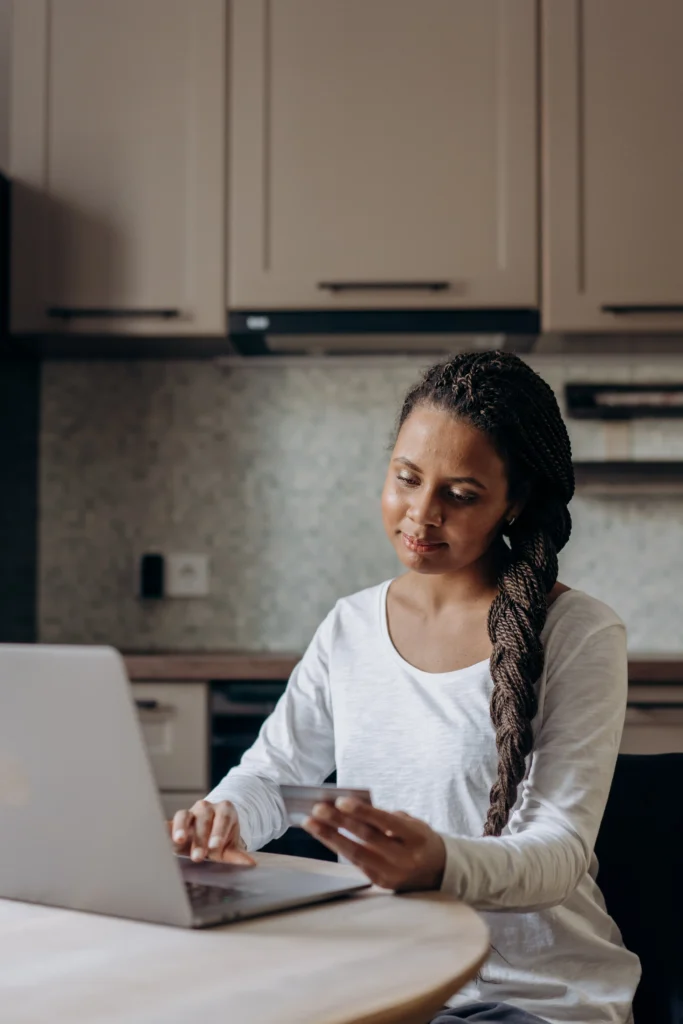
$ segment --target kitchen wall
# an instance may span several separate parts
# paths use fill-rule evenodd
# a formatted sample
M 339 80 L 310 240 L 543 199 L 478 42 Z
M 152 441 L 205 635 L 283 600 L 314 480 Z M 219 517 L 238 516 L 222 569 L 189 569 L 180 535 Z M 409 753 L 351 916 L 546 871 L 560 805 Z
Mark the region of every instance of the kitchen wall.
M 231 368 L 201 361 L 48 362 L 44 365 L 41 433 L 39 634 L 42 641 L 111 643 L 126 649 L 302 649 L 336 598 L 394 575 L 400 569 L 380 522 L 379 500 L 393 424 L 403 392 L 416 377 L 422 361 L 349 361 Z M 574 533 L 561 559 L 561 579 L 611 603 L 628 622 L 631 651 L 683 652 L 679 593 L 683 582 L 683 517 L 679 500 L 578 498 L 573 501 Z M 211 567 L 211 597 L 197 600 L 141 601 L 136 595 L 136 564 L 142 551 L 207 552 Z M 638 422 L 629 433 L 607 434 L 600 425 L 568 421 L 576 458 L 600 458 L 607 454 L 683 458 L 683 423 Z M 565 381 L 683 380 L 683 358 L 637 359 L 539 357 L 529 360 L 560 394 Z

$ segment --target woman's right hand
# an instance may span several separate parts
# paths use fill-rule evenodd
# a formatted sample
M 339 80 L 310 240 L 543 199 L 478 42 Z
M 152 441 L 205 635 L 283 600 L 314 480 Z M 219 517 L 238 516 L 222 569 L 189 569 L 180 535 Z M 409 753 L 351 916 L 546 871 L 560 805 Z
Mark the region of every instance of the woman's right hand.
M 210 860 L 244 866 L 248 865 L 253 866 L 256 862 L 247 852 L 240 834 L 239 819 L 234 805 L 227 800 L 214 804 L 206 800 L 199 800 L 188 810 L 179 810 L 169 824 L 175 852 L 181 855 L 187 855 L 195 862 L 202 862 L 207 856 Z

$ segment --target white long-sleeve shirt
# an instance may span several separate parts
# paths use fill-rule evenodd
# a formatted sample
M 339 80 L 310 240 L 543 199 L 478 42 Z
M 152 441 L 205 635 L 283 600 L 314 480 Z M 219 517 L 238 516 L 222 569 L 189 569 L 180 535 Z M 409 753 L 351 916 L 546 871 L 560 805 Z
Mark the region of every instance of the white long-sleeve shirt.
M 483 912 L 491 933 L 492 954 L 477 978 L 451 1000 L 453 1005 L 475 999 L 507 1001 L 552 1024 L 626 1024 L 640 973 L 638 958 L 624 948 L 595 881 L 597 866 L 593 848 L 608 795 L 624 721 L 627 687 L 625 627 L 610 608 L 580 591 L 565 591 L 551 605 L 543 635 L 546 665 L 538 685 L 539 710 L 533 724 L 534 746 L 510 821 L 500 837 L 481 837 L 498 761 L 489 707 L 493 685 L 487 661 L 451 672 L 431 673 L 415 668 L 402 658 L 390 640 L 385 609 L 389 581 L 340 600 L 322 623 L 254 745 L 209 795 L 210 801 L 229 799 L 236 805 L 247 849 L 257 849 L 287 830 L 279 783 L 318 784 L 336 768 L 339 785 L 370 788 L 374 805 L 389 810 L 403 810 L 429 823 L 445 840 L 447 859 L 443 888 Z

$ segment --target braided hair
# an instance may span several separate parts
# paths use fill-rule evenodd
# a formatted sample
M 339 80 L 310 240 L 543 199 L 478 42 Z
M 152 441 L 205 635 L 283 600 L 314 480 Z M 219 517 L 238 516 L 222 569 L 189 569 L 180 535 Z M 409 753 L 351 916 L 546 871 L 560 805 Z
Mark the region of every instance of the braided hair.
M 571 519 L 567 506 L 575 490 L 569 438 L 555 396 L 548 384 L 517 356 L 499 351 L 476 354 L 462 354 L 430 368 L 406 396 L 399 417 L 399 429 L 417 405 L 441 409 L 485 432 L 507 467 L 510 500 L 527 499 L 515 523 L 503 529 L 509 543 L 500 542 L 504 550 L 497 579 L 498 591 L 488 614 L 488 632 L 493 648 L 489 666 L 494 685 L 490 707 L 498 754 L 497 778 L 492 787 L 484 835 L 498 836 L 506 825 L 525 771 L 525 759 L 532 749 L 532 721 L 537 711 L 536 685 L 545 661 L 541 637 L 547 614 L 547 596 L 557 581 L 559 551 L 565 546 L 571 531 Z

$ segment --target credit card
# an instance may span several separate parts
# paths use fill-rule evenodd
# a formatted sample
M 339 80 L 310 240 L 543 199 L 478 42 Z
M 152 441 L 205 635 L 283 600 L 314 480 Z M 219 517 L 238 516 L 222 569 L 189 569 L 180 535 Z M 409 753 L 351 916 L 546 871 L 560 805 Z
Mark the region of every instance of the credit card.
M 327 783 L 315 786 L 289 785 L 280 785 L 280 790 L 290 826 L 300 827 L 307 818 L 311 816 L 314 805 L 321 803 L 334 803 L 338 797 L 352 797 L 370 804 L 372 803 L 370 791 L 366 789 L 338 787 L 334 784 Z

